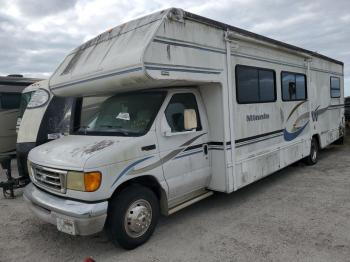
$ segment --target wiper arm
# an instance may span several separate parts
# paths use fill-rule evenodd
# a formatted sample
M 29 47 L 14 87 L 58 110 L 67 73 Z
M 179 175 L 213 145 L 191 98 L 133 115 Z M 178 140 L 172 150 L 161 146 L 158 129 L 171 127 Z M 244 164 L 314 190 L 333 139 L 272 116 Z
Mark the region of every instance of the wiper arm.
M 107 125 L 99 125 L 99 127 L 103 127 L 116 129 L 117 128 L 121 128 L 121 126 L 117 126 Z
M 126 129 L 121 128 L 121 126 L 104 125 L 103 125 L 98 126 L 101 127 L 105 127 L 111 129 L 116 130 L 116 133 L 123 134 L 121 135 L 128 136 L 130 132 L 130 131 Z

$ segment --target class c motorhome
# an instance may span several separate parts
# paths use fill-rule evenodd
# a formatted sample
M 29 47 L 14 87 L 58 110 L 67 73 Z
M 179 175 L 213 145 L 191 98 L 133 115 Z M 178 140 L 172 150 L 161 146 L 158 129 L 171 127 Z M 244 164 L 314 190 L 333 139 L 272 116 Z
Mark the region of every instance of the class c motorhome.
M 58 230 L 75 235 L 89 235 L 105 229 L 113 242 L 130 249 L 144 243 L 151 235 L 156 225 L 159 214 L 169 215 L 210 195 L 215 191 L 230 193 L 304 158 L 308 164 L 316 164 L 319 150 L 342 138 L 344 129 L 343 106 L 343 63 L 319 54 L 218 22 L 173 7 L 118 26 L 79 46 L 66 57 L 49 79 L 49 88 L 54 95 L 65 97 L 77 97 L 78 101 L 74 111 L 74 125 L 70 135 L 34 148 L 29 154 L 28 161 L 32 183 L 25 188 L 24 197 L 35 214 L 42 219 L 57 226 Z M 87 112 L 83 107 L 92 101 L 95 106 Z

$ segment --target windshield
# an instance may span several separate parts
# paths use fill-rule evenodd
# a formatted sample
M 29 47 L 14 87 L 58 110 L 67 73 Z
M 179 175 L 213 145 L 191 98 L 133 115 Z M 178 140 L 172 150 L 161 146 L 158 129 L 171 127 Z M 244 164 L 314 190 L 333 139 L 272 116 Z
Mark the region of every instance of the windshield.
M 80 123 L 76 133 L 82 135 L 105 135 L 128 136 L 139 136 L 145 134 L 151 126 L 162 103 L 165 96 L 165 92 L 134 92 L 105 97 L 86 97 L 82 99 L 80 119 Z
M 22 118 L 29 102 L 32 96 L 35 92 L 36 91 L 32 91 L 30 92 L 22 93 L 21 98 L 19 111 L 18 116 L 18 118 Z

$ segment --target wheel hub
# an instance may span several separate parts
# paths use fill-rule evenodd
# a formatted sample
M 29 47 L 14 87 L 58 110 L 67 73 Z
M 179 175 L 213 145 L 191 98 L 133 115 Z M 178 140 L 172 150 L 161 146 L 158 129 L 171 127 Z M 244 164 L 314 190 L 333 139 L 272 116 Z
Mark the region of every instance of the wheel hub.
M 311 151 L 311 156 L 313 161 L 315 161 L 317 157 L 317 148 L 315 144 L 312 144 Z
M 152 219 L 152 210 L 151 206 L 148 201 L 144 200 L 138 200 L 133 203 L 130 206 L 127 211 L 125 218 L 125 228 L 128 235 L 134 238 L 138 237 L 144 234 L 148 229 L 151 223 Z

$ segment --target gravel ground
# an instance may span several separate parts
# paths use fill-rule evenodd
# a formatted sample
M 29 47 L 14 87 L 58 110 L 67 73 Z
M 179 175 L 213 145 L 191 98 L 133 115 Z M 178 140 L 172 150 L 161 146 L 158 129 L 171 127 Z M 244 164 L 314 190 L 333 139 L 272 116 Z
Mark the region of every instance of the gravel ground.
M 217 194 L 169 217 L 162 217 L 152 238 L 144 245 L 132 251 L 125 251 L 112 245 L 103 233 L 88 237 L 74 237 L 58 232 L 54 226 L 42 222 L 32 215 L 23 201 L 20 190 L 16 192 L 17 196 L 14 200 L 5 199 L 0 195 L 0 261 L 82 261 L 89 256 L 98 261 L 258 261 L 350 261 L 350 142 L 343 146 L 331 146 L 321 152 L 318 164 L 309 168 L 302 163 L 297 163 L 230 195 Z

